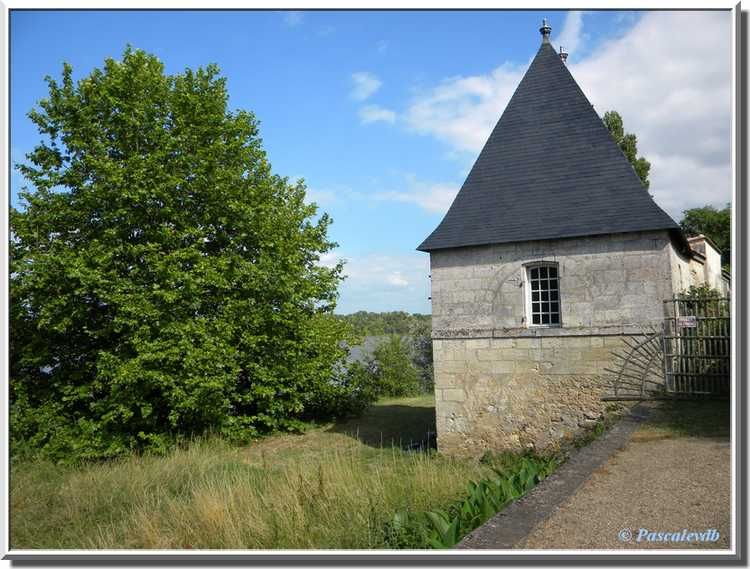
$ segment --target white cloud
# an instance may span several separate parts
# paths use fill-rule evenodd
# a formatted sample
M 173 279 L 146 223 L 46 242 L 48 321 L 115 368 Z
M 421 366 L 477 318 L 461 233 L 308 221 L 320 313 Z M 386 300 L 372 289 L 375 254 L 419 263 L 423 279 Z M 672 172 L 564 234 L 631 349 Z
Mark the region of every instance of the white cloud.
M 375 199 L 379 200 L 394 201 L 415 204 L 429 213 L 437 213 L 442 214 L 447 211 L 454 199 L 458 191 L 459 187 L 456 185 L 437 183 L 430 183 L 419 181 L 413 176 L 407 176 L 407 190 L 402 190 L 381 192 L 374 195 Z
M 296 27 L 303 23 L 304 15 L 301 11 L 286 11 L 284 15 L 284 24 L 289 27 Z
M 386 276 L 386 282 L 391 285 L 398 287 L 405 287 L 410 284 L 408 280 L 402 275 L 401 271 L 393 271 Z
M 569 54 L 574 54 L 583 47 L 583 13 L 579 11 L 570 11 L 567 15 L 561 32 L 557 37 L 555 42 L 558 46 L 562 46 Z M 571 59 L 575 57 L 575 55 L 571 55 Z
M 328 268 L 334 268 L 341 259 L 337 253 L 329 251 L 320 256 L 319 265 Z
M 353 85 L 351 93 L 352 98 L 362 101 L 368 98 L 378 90 L 382 85 L 382 81 L 375 75 L 369 72 L 363 71 L 353 73 L 351 77 Z
M 394 111 L 375 105 L 369 105 L 360 109 L 359 112 L 360 122 L 363 124 L 367 124 L 375 122 L 385 122 L 391 124 L 395 123 L 396 115 Z
M 387 40 L 381 39 L 376 44 L 376 49 L 378 53 L 383 54 L 387 52 L 389 46 L 389 42 Z
M 324 255 L 326 266 L 333 266 L 340 259 L 346 259 L 344 273 L 347 277 L 340 288 L 340 297 L 337 312 L 346 313 L 366 308 L 373 311 L 388 310 L 406 310 L 412 312 L 429 312 L 429 256 L 415 251 L 410 253 L 389 254 L 375 253 L 351 256 L 341 253 Z
M 477 152 L 484 144 L 492 129 L 521 79 L 526 67 L 505 63 L 487 75 L 448 78 L 432 89 L 417 96 L 407 110 L 406 115 L 407 124 L 416 132 L 431 135 L 460 151 Z
M 730 14 L 723 12 L 645 12 L 623 35 L 607 40 L 577 62 L 569 60 L 571 72 L 600 115 L 611 108 L 622 114 L 626 130 L 637 134 L 640 153 L 652 162 L 651 191 L 658 203 L 679 220 L 682 210 L 706 204 L 722 205 L 730 200 Z M 454 150 L 475 155 L 482 147 L 527 68 L 506 62 L 487 74 L 449 78 L 418 96 L 406 110 L 406 122 L 414 131 L 440 139 Z M 580 51 L 584 36 L 581 15 L 569 16 L 562 34 L 570 51 L 575 47 Z
M 307 188 L 305 192 L 306 194 L 306 202 L 310 203 L 314 202 L 320 205 L 329 204 L 336 201 L 336 193 L 332 190 L 323 189 Z
M 599 113 L 613 109 L 622 115 L 626 130 L 637 134 L 639 152 L 652 162 L 650 190 L 658 203 L 679 221 L 682 210 L 711 203 L 722 206 L 731 199 L 730 156 L 731 77 L 730 46 L 731 14 L 719 12 L 647 12 L 627 34 L 617 40 L 604 45 L 584 60 L 571 66 L 571 71 Z M 665 34 L 665 30 L 679 31 Z

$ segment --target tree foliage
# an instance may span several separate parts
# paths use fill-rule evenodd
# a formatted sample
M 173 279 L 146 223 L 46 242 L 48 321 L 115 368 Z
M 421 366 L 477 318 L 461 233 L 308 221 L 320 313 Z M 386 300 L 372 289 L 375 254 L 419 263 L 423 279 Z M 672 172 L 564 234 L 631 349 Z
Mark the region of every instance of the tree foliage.
M 251 112 L 228 110 L 226 82 L 215 65 L 167 76 L 158 58 L 128 47 L 121 61 L 108 58 L 102 68 L 75 82 L 70 65 L 64 65 L 61 79 L 47 78 L 50 95 L 28 114 L 43 138 L 19 168 L 34 189 L 23 192 L 26 208 L 11 211 L 11 381 L 12 437 L 16 449 L 34 448 L 56 457 L 110 457 L 134 448 L 162 448 L 175 437 L 212 429 L 240 441 L 265 430 L 295 428 L 305 409 L 327 399 L 338 403 L 331 375 L 344 354 L 345 325 L 332 315 L 343 267 L 324 268 L 319 257 L 336 246 L 326 236 L 331 219 L 305 202 L 305 186 L 273 174 L 258 134 L 258 123 Z
M 409 337 L 411 341 L 411 355 L 413 364 L 417 370 L 421 391 L 428 393 L 433 392 L 434 386 L 433 347 L 431 333 L 431 318 L 417 318 L 412 321 L 409 332 Z
M 630 162 L 645 188 L 649 188 L 650 183 L 648 179 L 650 170 L 650 162 L 644 158 L 637 156 L 637 138 L 635 134 L 625 132 L 622 117 L 615 111 L 607 111 L 604 115 L 603 120 L 612 137 Z
M 683 218 L 680 223 L 683 230 L 688 236 L 696 236 L 702 234 L 711 239 L 722 252 L 722 264 L 728 266 L 731 259 L 731 209 L 728 203 L 725 208 L 718 210 L 712 206 L 707 206 L 683 211 Z
M 414 395 L 419 392 L 420 385 L 417 370 L 412 362 L 409 342 L 404 338 L 393 334 L 384 342 L 378 345 L 373 354 L 373 365 L 372 369 L 380 395 L 395 397 Z

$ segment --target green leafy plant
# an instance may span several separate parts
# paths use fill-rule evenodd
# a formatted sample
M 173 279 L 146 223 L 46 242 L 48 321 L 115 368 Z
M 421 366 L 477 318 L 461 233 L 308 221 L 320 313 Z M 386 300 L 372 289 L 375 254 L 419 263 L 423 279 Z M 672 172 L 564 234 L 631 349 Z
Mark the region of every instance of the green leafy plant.
M 398 512 L 386 526 L 387 540 L 392 547 L 428 547 L 437 549 L 454 547 L 466 535 L 481 525 L 511 502 L 519 498 L 554 471 L 558 463 L 554 457 L 518 456 L 506 455 L 499 458 L 501 465 L 493 469 L 495 476 L 469 483 L 466 497 L 445 509 L 418 513 Z

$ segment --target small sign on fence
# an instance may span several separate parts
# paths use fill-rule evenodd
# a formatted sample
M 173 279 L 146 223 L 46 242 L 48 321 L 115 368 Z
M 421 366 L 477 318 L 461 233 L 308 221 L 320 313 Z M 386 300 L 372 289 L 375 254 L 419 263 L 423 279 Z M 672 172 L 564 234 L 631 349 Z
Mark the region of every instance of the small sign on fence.
M 697 328 L 697 316 L 681 316 L 677 318 L 677 323 L 679 327 L 686 328 Z

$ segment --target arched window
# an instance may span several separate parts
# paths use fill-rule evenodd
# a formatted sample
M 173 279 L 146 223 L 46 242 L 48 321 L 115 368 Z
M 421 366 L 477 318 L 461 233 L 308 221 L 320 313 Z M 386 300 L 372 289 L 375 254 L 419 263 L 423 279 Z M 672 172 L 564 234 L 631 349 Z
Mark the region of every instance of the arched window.
M 526 266 L 527 298 L 527 321 L 529 326 L 561 326 L 560 292 L 558 264 L 551 262 L 530 264 Z

